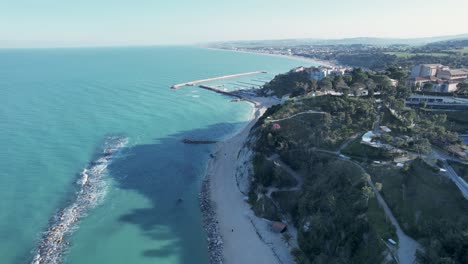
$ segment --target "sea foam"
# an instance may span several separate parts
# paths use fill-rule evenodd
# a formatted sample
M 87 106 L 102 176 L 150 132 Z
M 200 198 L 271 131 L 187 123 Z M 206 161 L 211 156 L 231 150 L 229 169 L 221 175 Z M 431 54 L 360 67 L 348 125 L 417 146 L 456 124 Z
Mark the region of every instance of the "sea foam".
M 106 185 L 104 178 L 105 172 L 108 166 L 120 151 L 128 142 L 127 138 L 119 137 L 109 137 L 106 140 L 97 158 L 93 161 L 80 173 L 80 177 L 77 182 L 78 189 L 75 195 L 75 199 L 67 206 L 54 215 L 47 230 L 43 234 L 36 250 L 35 255 L 31 263 L 34 264 L 40 264 L 44 263 L 51 264 L 61 263 L 63 253 L 68 247 L 67 235 L 77 228 L 77 222 L 86 215 L 87 211 L 96 206 L 102 200 L 105 193 Z

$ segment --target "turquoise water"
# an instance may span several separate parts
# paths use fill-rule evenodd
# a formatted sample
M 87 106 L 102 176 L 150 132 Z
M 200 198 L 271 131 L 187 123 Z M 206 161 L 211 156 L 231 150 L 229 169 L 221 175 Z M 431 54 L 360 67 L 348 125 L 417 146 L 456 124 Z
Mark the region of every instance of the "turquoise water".
M 143 48 L 47 49 L 41 50 L 0 50 L 0 263 L 27 263 L 31 261 L 42 234 L 49 226 L 51 218 L 74 199 L 78 175 L 93 159 L 107 137 L 112 136 L 126 137 L 129 143 L 109 166 L 104 179 L 106 185 L 104 199 L 78 223 L 73 235 L 65 237 L 70 244 L 64 256 L 64 263 L 207 263 L 208 256 L 197 198 L 205 168 L 212 146 L 185 145 L 180 142 L 182 138 L 222 139 L 229 136 L 244 125 L 252 110 L 248 103 L 231 103 L 229 98 L 193 87 L 172 90 L 168 88 L 172 84 L 222 75 L 261 70 L 269 71 L 267 75 L 243 77 L 241 81 L 249 82 L 256 79 L 266 80 L 281 72 L 306 63 L 295 60 L 267 56 L 185 47 L 151 47 Z M 226 85 L 238 80 L 225 80 Z

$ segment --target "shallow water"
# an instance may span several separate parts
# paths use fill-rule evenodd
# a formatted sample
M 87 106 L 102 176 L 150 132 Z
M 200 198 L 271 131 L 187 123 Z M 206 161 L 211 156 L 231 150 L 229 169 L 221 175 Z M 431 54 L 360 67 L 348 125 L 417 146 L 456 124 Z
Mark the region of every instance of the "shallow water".
M 231 90 L 230 83 L 270 79 L 276 74 L 307 63 L 284 58 L 210 50 L 188 47 L 151 47 L 145 48 L 48 49 L 40 50 L 0 50 L 0 213 L 0 263 L 26 263 L 31 261 L 45 231 L 50 227 L 53 216 L 74 201 L 80 172 L 92 162 L 106 138 L 111 134 L 126 137 L 129 142 L 118 157 L 109 165 L 103 176 L 106 185 L 104 198 L 96 207 L 90 209 L 77 224 L 74 232 L 65 238 L 70 244 L 65 250 L 64 263 L 206 263 L 208 258 L 197 198 L 206 162 L 213 147 L 206 145 L 183 145 L 182 138 L 221 139 L 230 135 L 244 125 L 251 111 L 251 106 L 246 103 L 230 103 L 230 98 L 193 87 L 171 90 L 168 86 L 178 83 L 228 74 L 262 70 L 267 70 L 268 74 L 218 82 Z

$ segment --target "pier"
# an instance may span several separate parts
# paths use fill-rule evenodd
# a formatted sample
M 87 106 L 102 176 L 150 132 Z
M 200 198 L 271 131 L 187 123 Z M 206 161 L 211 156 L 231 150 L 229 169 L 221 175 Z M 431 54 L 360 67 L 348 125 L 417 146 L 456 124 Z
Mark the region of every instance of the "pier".
M 182 140 L 183 143 L 188 144 L 215 144 L 219 141 L 211 140 L 198 140 L 185 138 L 185 139 Z
M 205 82 L 209 82 L 213 81 L 226 79 L 244 76 L 260 74 L 261 73 L 268 73 L 265 71 L 256 71 L 254 72 L 241 73 L 239 74 L 228 75 L 217 77 L 193 81 L 179 84 L 174 84 L 176 85 L 171 86 L 171 89 L 177 89 L 184 86 L 191 86 Z
M 200 85 L 199 87 L 207 90 L 215 92 L 221 94 L 229 96 L 238 97 L 236 98 L 242 99 L 242 96 L 237 94 L 236 93 L 222 90 L 216 87 L 204 85 Z

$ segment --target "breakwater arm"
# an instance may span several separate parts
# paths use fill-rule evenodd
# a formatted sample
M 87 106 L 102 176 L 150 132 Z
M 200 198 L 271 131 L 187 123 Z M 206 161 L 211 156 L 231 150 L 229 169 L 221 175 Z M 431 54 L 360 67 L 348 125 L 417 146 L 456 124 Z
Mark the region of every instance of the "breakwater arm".
M 171 88 L 172 89 L 177 89 L 184 86 L 191 86 L 205 82 L 207 82 L 219 80 L 232 78 L 244 76 L 253 75 L 263 73 L 268 73 L 265 71 L 254 71 L 256 72 L 252 72 L 242 73 L 238 74 L 228 75 L 217 77 L 193 81 L 179 84 L 172 85 Z

